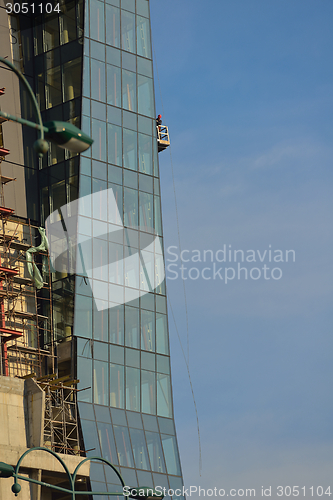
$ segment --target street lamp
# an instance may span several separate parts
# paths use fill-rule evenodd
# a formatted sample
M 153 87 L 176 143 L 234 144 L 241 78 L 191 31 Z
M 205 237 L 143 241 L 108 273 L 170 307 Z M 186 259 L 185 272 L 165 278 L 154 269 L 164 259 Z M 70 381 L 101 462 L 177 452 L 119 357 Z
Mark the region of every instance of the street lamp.
M 25 86 L 33 103 L 38 123 L 23 119 L 4 112 L 0 111 L 0 116 L 9 121 L 14 121 L 38 130 L 39 132 L 39 138 L 35 141 L 34 146 L 35 151 L 42 157 L 48 150 L 48 144 L 44 136 L 61 147 L 76 153 L 81 153 L 90 147 L 94 140 L 81 130 L 72 124 L 67 122 L 53 121 L 43 124 L 40 110 L 35 96 L 30 85 L 22 73 L 11 63 L 0 56 L 0 62 L 6 65 L 16 73 Z
M 44 447 L 35 447 L 29 449 L 21 455 L 15 467 L 3 462 L 0 462 L 0 478 L 5 478 L 14 477 L 14 483 L 12 486 L 12 492 L 17 496 L 21 489 L 18 479 L 56 490 L 71 495 L 72 500 L 75 500 L 76 493 L 80 495 L 94 495 L 117 496 L 123 496 L 127 498 L 143 500 L 163 500 L 164 495 L 156 492 L 153 488 L 141 487 L 126 487 L 123 478 L 116 468 L 108 461 L 101 457 L 92 457 L 86 458 L 79 463 L 72 474 L 69 472 L 68 468 L 62 458 L 52 450 Z M 19 474 L 19 468 L 24 457 L 29 453 L 38 450 L 45 451 L 55 457 L 62 465 L 65 471 L 69 481 L 71 490 L 33 479 Z M 98 460 L 111 467 L 118 477 L 122 486 L 123 490 L 122 492 L 107 492 L 75 491 L 75 481 L 79 469 L 86 461 Z M 125 488 L 129 494 L 125 494 Z

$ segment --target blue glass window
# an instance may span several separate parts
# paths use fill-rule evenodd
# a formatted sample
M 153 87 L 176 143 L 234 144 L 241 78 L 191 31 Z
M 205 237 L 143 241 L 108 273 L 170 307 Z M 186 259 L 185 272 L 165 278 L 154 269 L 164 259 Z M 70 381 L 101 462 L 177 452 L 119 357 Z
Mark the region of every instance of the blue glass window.
M 156 376 L 154 372 L 146 371 L 141 369 L 141 412 L 151 414 L 156 414 Z
M 146 470 L 150 470 L 150 467 L 147 448 L 145 440 L 144 431 L 137 429 L 130 429 L 130 433 L 134 458 L 136 467 L 140 469 Z
M 166 472 L 165 467 L 162 449 L 160 437 L 158 433 L 146 431 L 146 436 L 151 467 L 154 472 L 159 472 L 164 473 Z
M 122 107 L 130 111 L 136 112 L 137 108 L 136 100 L 136 74 L 133 72 L 125 70 L 122 70 Z M 146 109 L 144 100 L 146 96 L 143 88 L 142 96 L 143 104 L 142 102 L 143 109 Z M 141 114 L 146 114 L 145 112 Z
M 107 67 L 107 103 L 116 106 L 121 107 L 121 72 L 120 68 L 108 64 Z
M 123 11 L 121 13 L 121 25 L 122 45 L 122 49 L 130 52 L 135 53 L 135 15 L 129 12 Z
M 92 148 L 92 157 L 102 161 L 106 161 L 106 123 L 93 118 L 92 123 L 92 137 L 94 141 Z
M 104 309 L 98 310 L 95 306 L 93 314 L 93 321 L 94 333 L 93 335 L 95 340 L 100 340 L 106 342 L 108 341 L 108 311 L 107 304 L 104 303 L 104 301 L 100 301 L 103 305 Z M 95 343 L 95 344 L 99 350 L 98 358 L 95 354 L 95 358 L 98 359 L 107 361 L 107 350 L 105 344 Z
M 139 134 L 139 171 L 149 175 L 153 175 L 152 152 L 152 137 L 144 134 Z
M 105 42 L 104 16 L 104 3 L 100 1 L 96 0 L 90 0 L 90 37 L 101 42 Z
M 163 448 L 168 474 L 177 475 L 181 475 L 180 465 L 178 457 L 178 453 L 175 436 L 165 435 L 161 435 Z
M 113 433 L 111 424 L 101 423 L 97 423 L 98 434 L 103 458 L 109 461 L 113 464 L 118 464 L 117 454 L 116 451 Z
M 118 408 L 124 408 L 124 367 L 120 365 L 111 363 L 110 366 L 110 406 Z
M 171 387 L 170 376 L 162 374 L 157 374 L 157 415 L 167 417 L 172 417 L 172 406 L 171 391 Z
M 133 170 L 137 170 L 137 133 L 131 130 L 125 129 L 123 131 L 123 167 Z
M 138 113 L 151 117 L 153 117 L 155 113 L 154 106 L 153 82 L 152 79 L 142 75 L 138 75 Z
M 138 195 L 137 191 L 129 188 L 124 188 L 124 222 L 125 226 L 132 227 L 138 227 Z
M 143 192 L 139 192 L 139 209 L 140 215 L 139 222 L 141 230 L 149 232 L 153 231 L 153 195 Z
M 92 390 L 91 386 L 92 376 L 92 360 L 81 357 L 77 357 L 77 374 L 80 381 L 78 385 L 78 389 L 85 389 L 78 392 L 78 400 L 83 402 L 92 403 Z M 89 450 L 89 447 L 85 448 Z
M 129 437 L 128 430 L 126 427 L 115 425 L 114 428 L 116 443 L 119 461 L 120 465 L 128 467 L 132 467 L 134 466 L 132 454 Z
M 75 311 L 74 315 L 75 319 L 74 324 L 74 335 L 91 339 L 92 337 L 92 298 L 80 295 L 76 295 L 75 300 Z
M 98 61 L 94 59 L 91 59 L 91 97 L 98 101 L 106 102 L 106 90 L 105 69 L 105 63 Z
M 125 345 L 129 347 L 139 348 L 139 309 L 129 306 L 125 306 Z
M 122 166 L 122 144 L 121 127 L 108 123 L 108 160 L 111 164 Z
M 99 455 L 100 451 L 99 446 L 99 442 L 95 422 L 87 420 L 81 419 L 80 424 L 81 422 L 82 431 L 84 438 L 84 445 L 86 450 L 92 450 L 87 452 L 87 456 L 94 456 Z
M 141 349 L 149 351 L 155 351 L 155 316 L 153 312 L 144 310 L 141 310 Z
M 126 409 L 134 411 L 140 411 L 140 370 L 136 368 L 126 367 Z
M 137 15 L 137 54 L 146 58 L 151 58 L 151 53 L 150 32 L 150 27 L 148 19 Z
M 108 370 L 108 363 L 100 361 L 94 361 L 94 404 L 108 405 L 109 395 Z
M 109 309 L 109 320 L 110 338 L 110 342 L 117 344 L 124 345 L 124 305 L 113 307 Z
M 115 47 L 120 47 L 120 12 L 119 8 L 110 5 L 106 5 L 106 24 L 107 28 L 106 35 L 106 43 Z

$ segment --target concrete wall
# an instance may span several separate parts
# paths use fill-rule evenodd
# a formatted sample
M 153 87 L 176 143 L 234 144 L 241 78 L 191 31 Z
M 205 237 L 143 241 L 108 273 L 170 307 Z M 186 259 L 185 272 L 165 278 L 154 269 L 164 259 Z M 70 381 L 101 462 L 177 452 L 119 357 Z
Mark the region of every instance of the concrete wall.
M 22 380 L 17 378 L 0 376 L 0 461 L 15 466 L 21 455 L 31 447 L 42 446 L 43 440 L 45 397 L 44 393 L 33 379 Z M 22 464 L 23 472 L 28 472 L 29 476 L 35 479 L 41 479 L 43 473 L 52 475 L 62 473 L 64 470 L 60 462 L 48 452 L 38 450 L 30 453 L 24 458 Z M 20 480 L 22 489 L 19 495 L 20 500 L 38 500 L 40 491 L 35 487 L 30 488 L 29 483 Z M 14 497 L 11 488 L 14 481 L 10 478 L 0 478 L 0 500 L 8 500 Z M 71 474 L 82 459 L 82 457 L 59 454 L 66 464 Z M 80 469 L 80 477 L 89 475 L 89 462 Z M 43 489 L 42 500 L 50 495 L 49 490 Z

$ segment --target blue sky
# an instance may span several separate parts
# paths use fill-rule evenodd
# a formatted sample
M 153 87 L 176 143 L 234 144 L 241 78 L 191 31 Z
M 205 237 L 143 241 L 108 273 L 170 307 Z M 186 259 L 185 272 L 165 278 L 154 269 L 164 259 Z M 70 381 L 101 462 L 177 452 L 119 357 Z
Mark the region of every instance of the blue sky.
M 202 474 L 199 478 L 196 421 L 186 369 L 172 319 L 169 313 L 175 413 L 185 484 L 225 488 L 258 488 L 271 485 L 329 486 L 333 462 L 332 407 L 332 243 L 333 174 L 332 169 L 332 116 L 333 86 L 331 56 L 333 41 L 333 4 L 327 0 L 303 1 L 188 0 L 163 2 L 151 0 L 152 33 L 161 92 L 156 75 L 155 86 L 157 110 L 169 128 L 178 207 L 182 250 L 217 250 L 225 248 L 263 251 L 270 249 L 295 250 L 295 262 L 264 263 L 282 270 L 281 279 L 216 280 L 186 279 L 190 345 L 190 365 L 199 416 L 202 445 Z M 160 154 L 160 164 L 165 247 L 178 246 L 177 226 L 169 150 Z M 182 342 L 186 347 L 186 325 L 182 279 L 169 280 L 167 284 Z M 188 263 L 202 272 L 205 263 Z M 264 264 L 247 262 L 247 270 Z M 214 262 L 219 266 L 237 267 L 237 263 L 223 264 Z

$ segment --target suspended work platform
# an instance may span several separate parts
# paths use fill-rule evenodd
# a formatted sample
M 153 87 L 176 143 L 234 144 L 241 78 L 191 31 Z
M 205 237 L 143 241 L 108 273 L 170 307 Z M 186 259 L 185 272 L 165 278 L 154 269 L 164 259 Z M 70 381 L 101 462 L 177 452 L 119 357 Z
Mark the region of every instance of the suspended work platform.
M 158 152 L 160 152 L 166 149 L 166 148 L 170 146 L 170 140 L 169 136 L 168 127 L 163 125 L 158 125 L 157 128 L 157 136 L 158 148 Z

